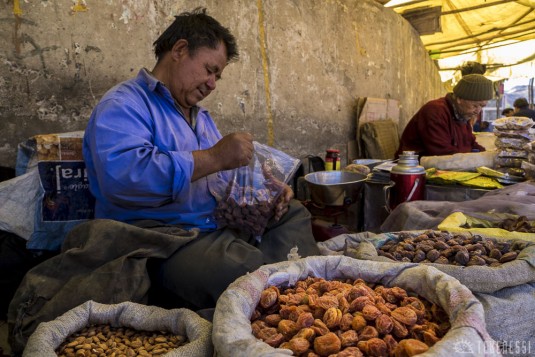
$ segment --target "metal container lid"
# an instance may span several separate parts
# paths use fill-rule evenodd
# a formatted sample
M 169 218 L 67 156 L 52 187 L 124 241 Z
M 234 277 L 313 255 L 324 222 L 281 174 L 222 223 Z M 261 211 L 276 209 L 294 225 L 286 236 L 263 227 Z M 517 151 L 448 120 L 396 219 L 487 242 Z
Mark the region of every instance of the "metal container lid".
M 391 173 L 400 174 L 425 174 L 425 168 L 419 165 L 418 155 L 413 151 L 404 151 L 400 154 L 398 164 L 392 168 Z

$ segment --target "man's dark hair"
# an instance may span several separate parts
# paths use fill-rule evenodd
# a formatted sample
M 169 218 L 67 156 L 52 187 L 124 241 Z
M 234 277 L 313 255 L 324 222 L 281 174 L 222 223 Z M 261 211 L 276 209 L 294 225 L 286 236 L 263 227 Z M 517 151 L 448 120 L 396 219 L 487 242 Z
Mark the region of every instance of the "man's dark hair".
M 205 8 L 200 7 L 190 12 L 184 12 L 176 16 L 174 21 L 160 36 L 153 44 L 156 58 L 160 60 L 165 53 L 171 50 L 174 45 L 178 40 L 183 39 L 187 40 L 189 53 L 194 54 L 196 50 L 202 47 L 207 47 L 215 50 L 221 41 L 225 44 L 228 63 L 238 59 L 239 55 L 235 37 L 230 32 L 227 28 L 223 27 L 219 22 L 212 17 L 208 15 Z
M 514 112 L 514 109 L 509 107 L 504 109 L 503 110 L 501 113 L 503 115 L 508 115 L 506 114 L 510 113 Z
M 526 108 L 530 105 L 529 104 L 526 98 L 518 98 L 514 101 L 513 106 L 516 108 L 521 108 L 519 109 Z

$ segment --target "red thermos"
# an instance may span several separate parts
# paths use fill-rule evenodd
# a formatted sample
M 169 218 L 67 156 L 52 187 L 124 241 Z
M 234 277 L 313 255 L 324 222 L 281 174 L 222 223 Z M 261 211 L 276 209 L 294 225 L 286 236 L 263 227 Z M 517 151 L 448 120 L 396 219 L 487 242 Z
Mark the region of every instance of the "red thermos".
M 393 209 L 398 205 L 405 202 L 425 199 L 425 177 L 426 173 L 424 167 L 419 166 L 418 155 L 411 151 L 403 151 L 399 158 L 398 164 L 391 169 L 390 178 L 393 185 L 390 190 L 391 190 L 389 201 L 386 202 L 388 208 Z

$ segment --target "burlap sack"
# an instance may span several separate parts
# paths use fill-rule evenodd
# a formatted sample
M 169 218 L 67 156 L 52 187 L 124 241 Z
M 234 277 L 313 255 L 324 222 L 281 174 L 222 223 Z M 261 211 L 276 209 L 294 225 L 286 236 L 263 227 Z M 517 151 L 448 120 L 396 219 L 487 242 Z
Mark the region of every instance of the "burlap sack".
M 428 300 L 439 304 L 450 317 L 452 326 L 449 332 L 427 352 L 420 356 L 452 356 L 462 352 L 464 356 L 499 355 L 492 339 L 486 331 L 483 308 L 471 292 L 456 280 L 432 267 L 414 264 L 401 264 L 358 260 L 344 256 L 313 256 L 295 261 L 278 263 L 264 266 L 252 273 L 238 279 L 228 287 L 219 299 L 214 313 L 212 337 L 216 355 L 224 357 L 253 356 L 291 356 L 291 350 L 273 348 L 252 335 L 250 317 L 258 304 L 262 290 L 271 285 L 282 286 L 292 285 L 298 280 L 311 276 L 324 278 L 328 280 L 339 278 L 363 279 L 368 282 L 401 287 L 419 294 Z
M 494 293 L 504 288 L 516 286 L 535 281 L 535 242 L 526 242 L 527 247 L 523 249 L 515 260 L 501 266 L 493 268 L 486 266 L 472 266 L 468 267 L 452 265 L 427 263 L 445 273 L 454 277 L 475 293 Z M 392 262 L 391 259 L 378 255 L 376 248 L 378 248 L 391 239 L 397 239 L 397 233 L 375 234 L 368 232 L 353 234 L 346 234 L 335 237 L 327 241 L 318 243 L 321 253 L 325 255 L 342 254 L 358 259 Z M 500 237 L 487 237 L 499 240 L 506 240 Z M 507 240 L 513 242 L 518 240 Z
M 487 330 L 492 337 L 500 343 L 504 344 L 509 356 L 526 356 L 530 353 L 524 353 L 524 346 L 533 346 L 535 350 L 535 329 L 530 317 L 535 309 L 535 244 L 531 241 L 525 242 L 527 246 L 519 254 L 516 260 L 509 262 L 498 267 L 478 266 L 464 267 L 460 266 L 429 263 L 425 265 L 434 267 L 443 272 L 457 279 L 465 286 L 471 290 L 484 307 Z M 322 255 L 344 255 L 355 258 L 381 262 L 392 262 L 392 260 L 377 254 L 376 248 L 381 246 L 390 239 L 397 239 L 397 233 L 390 233 L 376 234 L 369 232 L 353 234 L 343 234 L 324 242 L 317 243 Z M 515 239 L 506 239 L 499 237 L 488 237 L 483 237 L 499 240 L 515 241 Z M 512 349 L 507 347 L 512 344 Z M 399 262 L 400 265 L 407 264 Z
M 55 351 L 67 337 L 91 324 L 106 324 L 115 327 L 126 327 L 141 331 L 163 331 L 187 337 L 188 343 L 165 354 L 166 357 L 204 357 L 213 355 L 213 347 L 211 341 L 211 330 L 212 324 L 189 309 L 177 309 L 167 310 L 159 307 L 127 302 L 111 305 L 101 304 L 90 300 L 69 311 L 52 321 L 41 323 L 30 337 L 23 353 L 23 357 L 58 357 Z

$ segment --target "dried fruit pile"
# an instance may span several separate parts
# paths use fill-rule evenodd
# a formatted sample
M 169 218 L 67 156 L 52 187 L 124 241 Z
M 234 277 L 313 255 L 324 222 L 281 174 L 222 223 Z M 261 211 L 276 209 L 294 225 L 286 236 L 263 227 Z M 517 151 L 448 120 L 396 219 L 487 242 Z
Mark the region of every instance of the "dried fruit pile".
M 517 258 L 518 254 L 525 246 L 521 243 L 514 244 L 490 238 L 483 238 L 479 235 L 455 235 L 448 232 L 428 231 L 421 234 L 416 234 L 407 232 L 399 233 L 399 240 L 390 240 L 377 249 L 378 254 L 397 261 L 421 263 L 431 263 L 470 266 L 474 265 L 496 267 Z
M 268 223 L 269 219 L 273 216 L 274 212 L 273 200 L 270 195 L 270 191 L 266 189 L 260 189 L 256 190 L 250 187 L 233 186 L 232 191 L 226 199 L 218 202 L 214 215 L 218 222 L 222 224 L 227 225 L 231 228 L 235 228 L 257 236 L 262 235 Z
M 70 336 L 60 345 L 56 351 L 58 356 L 73 357 L 87 357 L 124 356 L 128 357 L 139 356 L 159 356 L 179 347 L 187 342 L 186 337 L 175 335 L 160 331 L 158 332 L 138 331 L 128 328 L 119 327 L 117 328 L 106 325 L 91 325 Z
M 450 327 L 449 319 L 442 308 L 422 298 L 411 296 L 402 288 L 368 284 L 361 279 L 352 282 L 310 277 L 296 282 L 295 287 L 281 288 L 270 286 L 261 293 L 260 301 L 251 318 L 252 334 L 273 347 L 291 349 L 294 355 L 310 357 L 335 355 L 339 357 L 364 356 L 412 356 L 426 351 L 444 336 Z
M 509 231 L 513 231 L 529 233 L 535 233 L 535 221 L 529 221 L 526 216 L 520 216 L 516 219 L 512 218 L 507 218 L 500 222 L 495 224 L 496 227 Z

